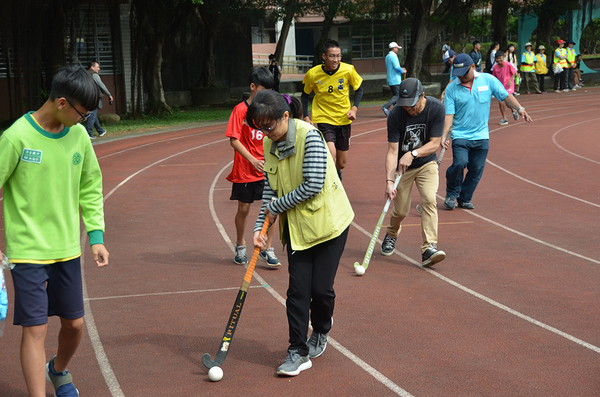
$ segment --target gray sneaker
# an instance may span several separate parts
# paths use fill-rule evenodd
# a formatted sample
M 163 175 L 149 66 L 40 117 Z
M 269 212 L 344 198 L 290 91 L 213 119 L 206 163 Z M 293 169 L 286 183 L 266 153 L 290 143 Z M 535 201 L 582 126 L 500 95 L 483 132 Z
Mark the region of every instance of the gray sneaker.
M 500 125 L 508 125 L 508 120 L 504 118 L 497 124 Z
M 259 259 L 267 263 L 268 266 L 276 267 L 281 265 L 280 261 L 276 256 L 274 252 L 274 248 L 272 247 L 260 252 L 259 257 Z
M 308 369 L 312 367 L 312 363 L 308 355 L 306 356 L 300 356 L 297 349 L 289 351 L 285 360 L 283 364 L 278 368 L 277 373 L 278 375 L 297 376 L 302 371 Z
M 318 333 L 313 330 L 310 337 L 307 341 L 307 345 L 309 349 L 309 358 L 315 358 L 321 356 L 324 352 L 326 348 L 329 332 L 325 333 L 327 334 Z M 333 318 L 331 318 L 331 323 L 333 326 Z
M 246 246 L 238 246 L 236 243 L 236 254 L 234 258 L 234 262 L 237 264 L 241 265 L 246 264 L 248 263 L 247 252 Z
M 381 250 L 382 254 L 385 256 L 389 256 L 393 254 L 395 247 L 395 243 L 397 239 L 398 238 L 393 238 L 386 234 L 382 243 Z
M 518 121 L 520 116 L 519 115 L 518 111 L 517 110 L 513 110 L 512 114 L 515 121 Z
M 443 203 L 444 207 L 450 210 L 452 210 L 457 207 L 456 198 L 452 197 L 451 197 L 446 197 Z

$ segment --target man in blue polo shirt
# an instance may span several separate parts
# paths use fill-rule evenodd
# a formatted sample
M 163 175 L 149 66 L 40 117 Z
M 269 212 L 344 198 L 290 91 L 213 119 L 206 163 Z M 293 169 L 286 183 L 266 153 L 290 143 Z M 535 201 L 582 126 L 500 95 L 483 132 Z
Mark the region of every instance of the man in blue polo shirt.
M 391 42 L 389 45 L 389 52 L 385 59 L 387 74 L 387 83 L 393 96 L 389 101 L 381 107 L 385 115 L 388 116 L 390 107 L 395 106 L 399 97 L 400 84 L 402 80 L 402 75 L 406 73 L 406 69 L 401 67 L 398 57 L 398 52 L 402 47 L 395 42 Z
M 452 74 L 458 78 L 449 84 L 446 90 L 444 103 L 446 111 L 444 133 L 441 142 L 441 146 L 447 149 L 449 144 L 446 140 L 451 128 L 453 162 L 446 172 L 447 185 L 444 205 L 447 209 L 451 210 L 458 206 L 465 209 L 474 209 L 471 199 L 483 172 L 489 146 L 489 130 L 488 125 L 492 95 L 513 109 L 528 122 L 533 122 L 525 110 L 513 96 L 509 95 L 500 81 L 490 74 L 476 72 L 472 58 L 464 52 L 457 55 L 454 61 Z M 463 175 L 466 167 L 467 173 Z

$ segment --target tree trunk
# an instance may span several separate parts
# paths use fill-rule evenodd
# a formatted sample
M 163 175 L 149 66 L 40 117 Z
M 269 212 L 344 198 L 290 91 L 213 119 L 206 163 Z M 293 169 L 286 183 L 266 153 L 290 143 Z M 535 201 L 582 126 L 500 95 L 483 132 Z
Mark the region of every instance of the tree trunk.
M 493 41 L 497 41 L 500 45 L 500 49 L 505 49 L 508 47 L 507 32 L 507 24 L 509 8 L 510 2 L 506 0 L 493 0 L 492 5 L 492 11 L 491 28 L 493 36 Z
M 279 65 L 283 65 L 283 56 L 288 35 L 289 31 L 294 19 L 297 7 L 298 2 L 295 0 L 291 0 L 288 4 L 285 11 L 285 15 L 282 26 L 279 38 L 277 42 L 276 50 L 274 55 Z
M 321 56 L 324 44 L 328 39 L 329 33 L 333 24 L 333 20 L 337 14 L 340 4 L 341 0 L 334 0 L 329 3 L 329 7 L 327 9 L 324 13 L 325 18 L 323 22 L 323 26 L 321 31 L 321 35 L 318 43 L 315 47 L 313 62 L 313 66 L 321 64 L 322 58 Z
M 424 19 L 419 23 L 417 25 L 416 33 L 414 36 L 414 40 L 411 44 L 411 46 L 407 60 L 407 73 L 409 77 L 419 78 L 422 67 L 422 62 L 423 56 L 429 44 L 433 42 L 439 34 L 443 32 L 445 26 L 431 23 L 427 23 Z
M 162 53 L 165 39 L 164 36 L 156 39 L 149 54 L 148 61 L 146 68 L 146 86 L 148 90 L 149 98 L 149 109 L 150 113 L 161 114 L 163 111 L 172 114 L 171 110 L 167 103 L 165 98 L 162 80 L 162 70 L 163 58 Z

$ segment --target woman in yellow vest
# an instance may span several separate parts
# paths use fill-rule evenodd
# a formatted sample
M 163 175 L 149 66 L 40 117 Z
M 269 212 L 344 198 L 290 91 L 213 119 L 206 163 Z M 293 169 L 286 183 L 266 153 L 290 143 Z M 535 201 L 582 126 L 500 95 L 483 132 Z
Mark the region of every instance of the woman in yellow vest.
M 521 71 L 521 75 L 525 83 L 526 89 L 526 94 L 530 94 L 532 91 L 538 94 L 541 94 L 535 73 L 534 66 L 536 62 L 536 58 L 535 54 L 532 50 L 532 45 L 529 41 L 525 45 L 525 49 L 526 51 L 522 54 L 520 70 Z
M 569 90 L 576 90 L 574 83 L 574 71 L 576 67 L 576 55 L 575 51 L 573 47 L 574 47 L 575 42 L 571 40 L 568 40 L 566 49 L 567 53 L 567 66 L 566 73 L 567 85 Z
M 285 362 L 277 370 L 278 375 L 295 376 L 312 366 L 311 358 L 317 358 L 324 352 L 331 327 L 335 300 L 333 285 L 339 262 L 344 249 L 350 224 L 355 216 L 338 175 L 335 164 L 327 148 L 322 134 L 312 125 L 302 120 L 292 118 L 291 100 L 274 91 L 263 90 L 256 95 L 248 109 L 246 118 L 249 126 L 264 133 L 263 144 L 265 159 L 264 169 L 265 181 L 261 211 L 255 226 L 253 239 L 255 246 L 265 246 L 266 240 L 260 233 L 266 215 L 272 223 L 279 214 L 280 235 L 283 245 L 287 246 L 289 281 L 286 304 L 289 329 L 289 346 Z M 307 341 L 309 318 L 313 328 L 312 334 Z
M 567 52 L 565 48 L 564 49 L 565 41 L 561 39 L 557 41 L 558 47 L 554 52 L 553 61 L 553 70 L 555 75 L 554 84 L 554 89 L 556 93 L 560 93 L 561 91 L 568 92 L 568 88 L 566 78 L 566 74 L 565 70 L 567 66 Z M 559 88 L 559 80 L 560 82 L 560 91 Z
M 544 80 L 548 72 L 547 62 L 547 58 L 545 54 L 545 46 L 541 44 L 538 48 L 538 54 L 536 55 L 535 70 L 536 75 L 538 80 L 538 84 L 541 92 L 546 93 L 544 85 Z

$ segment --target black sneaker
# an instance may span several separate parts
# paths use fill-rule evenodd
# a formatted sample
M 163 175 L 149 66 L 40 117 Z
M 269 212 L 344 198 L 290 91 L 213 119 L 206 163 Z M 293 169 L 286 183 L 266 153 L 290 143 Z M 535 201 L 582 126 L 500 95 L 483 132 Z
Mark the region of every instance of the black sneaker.
M 302 371 L 308 369 L 312 367 L 312 363 L 308 355 L 304 356 L 299 356 L 298 350 L 291 350 L 293 351 L 288 351 L 287 356 L 283 364 L 278 368 L 277 373 L 279 375 L 296 376 Z
M 98 133 L 98 136 L 101 137 L 105 135 L 107 131 L 106 130 L 102 130 L 104 131 Z
M 445 259 L 446 255 L 444 251 L 438 250 L 436 248 L 432 243 L 430 246 L 422 255 L 422 265 L 425 267 L 429 267 Z
M 397 238 L 393 238 L 386 234 L 382 243 L 381 250 L 382 254 L 385 256 L 389 256 L 393 254 L 395 247 L 395 243 Z

